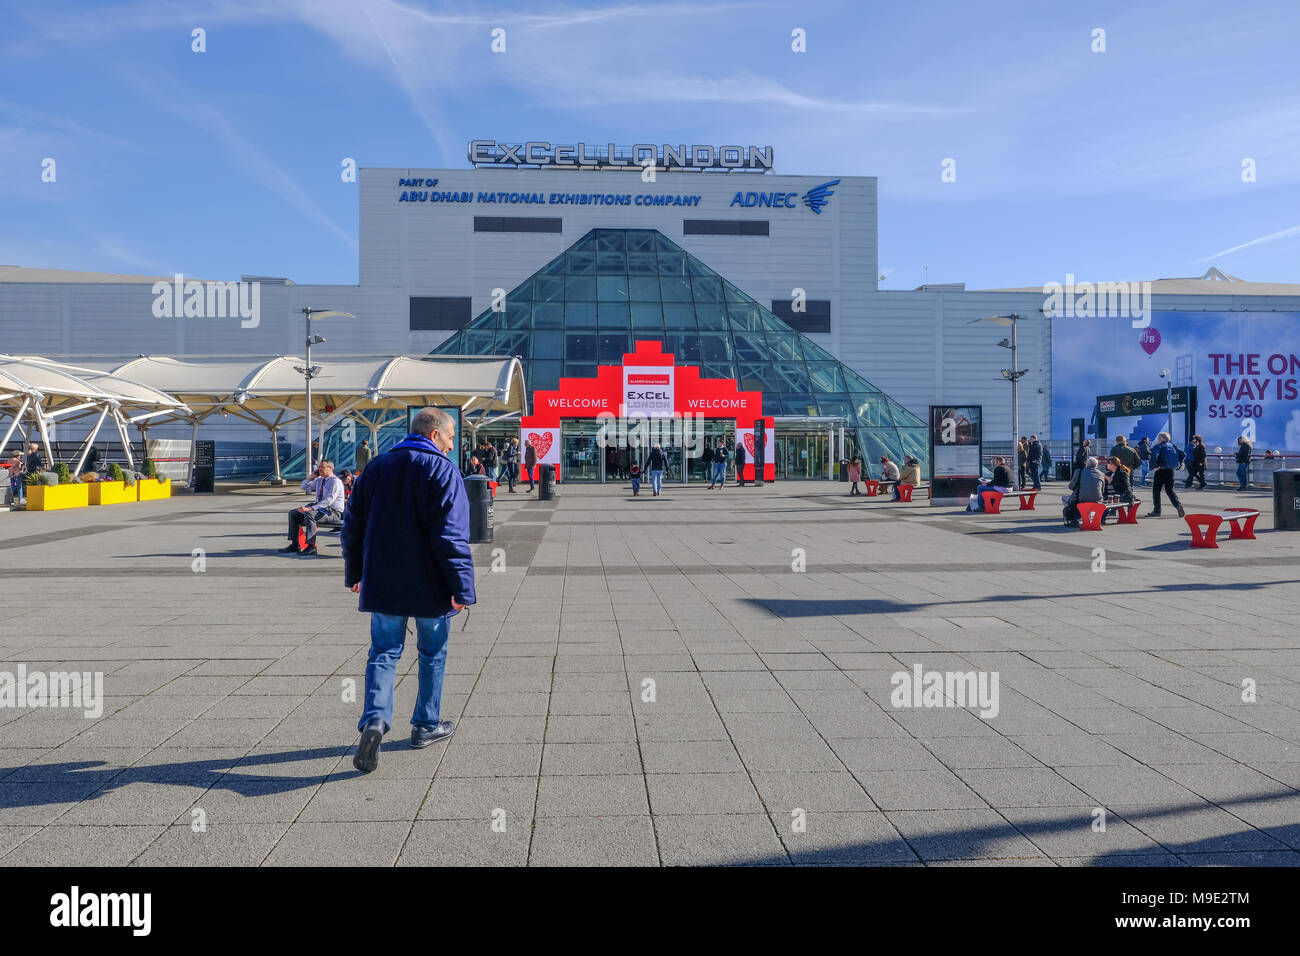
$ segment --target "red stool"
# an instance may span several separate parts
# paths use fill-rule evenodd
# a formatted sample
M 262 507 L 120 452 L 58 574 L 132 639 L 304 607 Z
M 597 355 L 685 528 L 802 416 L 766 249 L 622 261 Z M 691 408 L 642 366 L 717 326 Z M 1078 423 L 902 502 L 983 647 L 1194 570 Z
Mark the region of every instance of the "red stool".
M 1223 520 L 1219 515 L 1199 514 L 1185 514 L 1185 520 L 1191 530 L 1192 538 L 1190 546 L 1194 548 L 1218 548 L 1217 541 L 1217 534 Z
M 1137 524 L 1137 514 L 1141 503 L 1140 499 L 1134 498 L 1132 504 L 1126 508 L 1122 506 L 1117 509 L 1117 524 Z
M 1255 522 L 1259 516 L 1253 509 L 1246 509 L 1226 508 L 1223 512 L 1244 512 L 1245 524 L 1241 524 L 1243 518 L 1228 518 L 1230 525 L 1230 539 L 1256 539 L 1253 530 Z
M 1034 504 L 1038 491 L 1032 491 L 1030 492 L 1017 492 L 1020 502 L 1020 506 L 1019 510 L 1036 510 Z
M 489 488 L 490 486 L 492 496 L 495 497 L 496 491 L 498 486 L 498 482 L 489 480 Z
M 864 481 L 867 496 L 878 496 L 880 483 L 879 480 L 874 480 L 868 479 Z
M 1000 514 L 1000 504 L 1003 497 L 1003 493 L 996 491 L 982 491 L 980 494 L 984 504 L 985 513 L 990 514 Z
M 915 486 L 910 484 L 900 483 L 897 486 L 900 502 L 912 502 L 912 494 Z
M 1106 510 L 1106 505 L 1101 503 L 1081 502 L 1076 504 L 1081 516 L 1080 529 L 1085 530 L 1101 530 L 1101 520 Z

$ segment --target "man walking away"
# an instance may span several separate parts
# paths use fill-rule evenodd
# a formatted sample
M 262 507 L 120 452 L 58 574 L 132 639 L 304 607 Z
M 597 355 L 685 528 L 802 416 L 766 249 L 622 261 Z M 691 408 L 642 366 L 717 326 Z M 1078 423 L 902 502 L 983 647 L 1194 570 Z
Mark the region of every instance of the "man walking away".
M 1036 435 L 1030 435 L 1027 452 L 1030 480 L 1032 481 L 1034 490 L 1041 490 L 1041 467 L 1043 452 L 1043 448 Z
M 485 473 L 489 480 L 497 480 L 498 468 L 498 452 L 494 445 L 489 441 L 485 441 L 480 459 L 485 469 Z
M 1157 436 L 1157 443 L 1150 451 L 1150 459 L 1154 473 L 1153 511 L 1146 517 L 1161 517 L 1161 490 L 1164 489 L 1171 503 L 1177 510 L 1179 517 L 1183 517 L 1185 513 L 1180 501 L 1174 490 L 1174 472 L 1179 464 L 1178 450 L 1173 446 L 1169 434 L 1162 432 Z
M 661 488 L 664 472 L 667 467 L 667 457 L 659 443 L 654 443 L 646 460 L 646 469 L 650 476 L 653 496 L 660 496 Z
M 740 487 L 744 487 L 745 483 L 744 472 L 746 457 L 745 447 L 741 441 L 737 441 L 735 448 L 735 455 L 734 459 L 735 475 L 737 483 Z
M 519 463 L 519 455 L 518 440 L 512 437 L 504 445 L 501 456 L 502 466 L 505 478 L 508 483 L 508 493 L 514 493 Z
M 288 533 L 289 545 L 281 549 L 280 553 L 297 553 L 303 555 L 314 555 L 318 553 L 315 542 L 318 522 L 327 518 L 339 519 L 343 516 L 346 500 L 345 488 L 341 479 L 334 475 L 334 463 L 327 458 L 319 464 L 315 474 L 299 484 L 301 489 L 315 494 L 315 502 L 289 511 Z M 300 527 L 304 533 L 304 545 L 300 549 L 298 539 Z
M 1144 485 L 1148 485 L 1148 478 L 1151 462 L 1151 446 L 1149 438 L 1143 437 L 1139 443 L 1137 449 L 1137 453 L 1140 459 L 1141 475 L 1140 484 Z
M 526 440 L 524 454 L 524 464 L 528 475 L 529 487 L 529 493 L 533 492 L 535 488 L 535 474 L 537 466 L 537 455 L 536 450 L 531 440 Z
M 424 408 L 413 418 L 412 433 L 388 452 L 375 458 L 354 486 L 342 533 L 346 586 L 360 595 L 359 611 L 371 613 L 371 645 L 365 677 L 365 701 L 358 728 L 362 735 L 353 763 L 365 774 L 377 768 L 380 743 L 393 722 L 395 670 L 404 648 L 408 619 L 414 618 L 418 655 L 418 694 L 412 718 L 411 747 L 422 748 L 453 735 L 454 723 L 440 718 L 450 616 L 476 602 L 474 568 L 469 545 L 469 507 L 463 481 L 447 453 L 455 447 L 455 421 L 441 409 Z
M 716 483 L 720 489 L 725 486 L 728 455 L 724 440 L 719 438 L 713 451 L 712 472 L 709 490 L 713 489 Z
M 1186 486 L 1190 488 L 1193 477 L 1199 481 L 1198 490 L 1204 490 L 1206 485 L 1207 452 L 1202 436 L 1196 434 L 1193 438 L 1193 446 L 1191 458 L 1189 462 L 1189 478 Z
M 1252 458 L 1253 448 L 1250 442 L 1243 436 L 1237 439 L 1238 447 L 1235 456 L 1237 464 L 1237 476 L 1239 484 L 1239 491 L 1243 492 L 1248 490 L 1249 471 Z
M 1025 436 L 1021 436 L 1017 443 L 1017 469 L 1018 481 L 1016 487 L 1023 488 L 1027 484 L 1026 480 L 1028 472 L 1028 454 L 1027 447 L 1028 441 Z

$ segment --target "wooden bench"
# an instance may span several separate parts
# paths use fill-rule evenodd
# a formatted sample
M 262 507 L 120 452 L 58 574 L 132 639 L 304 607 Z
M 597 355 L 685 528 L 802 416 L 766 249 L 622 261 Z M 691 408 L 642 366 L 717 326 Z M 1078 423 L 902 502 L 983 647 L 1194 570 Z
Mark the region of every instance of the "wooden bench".
M 1192 540 L 1189 545 L 1194 548 L 1217 548 L 1217 534 L 1221 525 L 1226 519 L 1230 524 L 1229 539 L 1255 539 L 1254 524 L 1261 513 L 1256 509 L 1234 508 L 1210 513 L 1187 514 L 1183 517 L 1191 530 Z

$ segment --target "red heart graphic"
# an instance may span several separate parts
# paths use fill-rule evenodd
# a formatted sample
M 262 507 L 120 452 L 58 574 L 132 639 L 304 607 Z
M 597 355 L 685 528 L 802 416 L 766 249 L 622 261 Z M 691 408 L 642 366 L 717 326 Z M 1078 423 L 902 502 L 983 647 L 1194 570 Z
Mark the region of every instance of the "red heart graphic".
M 755 440 L 753 432 L 744 434 L 744 443 L 751 459 L 755 457 Z
M 529 434 L 528 439 L 533 445 L 538 457 L 539 462 L 544 458 L 550 449 L 553 441 L 553 432 L 540 433 L 533 432 Z

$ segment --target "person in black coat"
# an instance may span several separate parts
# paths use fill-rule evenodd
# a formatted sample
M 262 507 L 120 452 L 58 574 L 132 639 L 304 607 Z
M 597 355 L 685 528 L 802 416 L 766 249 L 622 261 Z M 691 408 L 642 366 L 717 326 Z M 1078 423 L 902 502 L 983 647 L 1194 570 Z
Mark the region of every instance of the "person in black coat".
M 353 765 L 365 774 L 377 768 L 380 744 L 392 721 L 396 668 L 404 649 L 408 619 L 414 618 L 418 650 L 418 695 L 412 720 L 411 746 L 421 748 L 452 735 L 455 726 L 440 716 L 450 617 L 476 602 L 474 566 L 469 544 L 469 506 L 464 481 L 447 455 L 455 446 L 455 420 L 441 409 L 424 408 L 413 418 L 412 433 L 390 451 L 373 458 L 357 479 L 344 516 L 342 535 L 345 586 L 360 595 L 359 610 L 370 613 L 371 644 L 365 679 L 365 701 L 358 727 L 362 734 Z
M 738 485 L 743 487 L 745 484 L 744 471 L 746 460 L 746 452 L 745 447 L 742 441 L 737 441 L 736 445 L 735 460 L 735 472 Z

